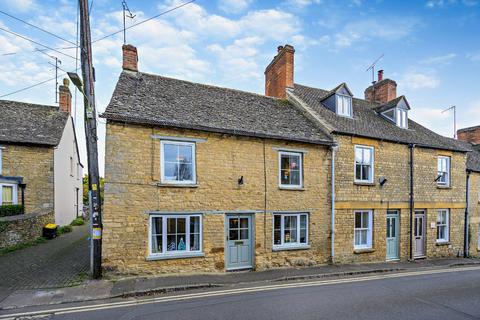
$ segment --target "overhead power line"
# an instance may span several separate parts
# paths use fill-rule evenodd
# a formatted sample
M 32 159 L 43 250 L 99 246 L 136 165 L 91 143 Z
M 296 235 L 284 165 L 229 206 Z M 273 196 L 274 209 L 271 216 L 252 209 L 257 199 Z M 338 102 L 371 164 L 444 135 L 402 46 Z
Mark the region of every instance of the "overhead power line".
M 77 59 L 75 57 L 45 45 L 29 38 L 17 33 L 4 28 L 0 27 L 0 31 L 1 30 L 8 33 L 38 45 L 63 55 L 69 57 L 73 59 Z
M 17 93 L 25 91 L 43 84 L 46 83 L 50 81 L 56 80 L 56 77 L 54 77 L 37 83 L 17 90 L 0 96 L 0 98 L 3 98 Z
M 8 13 L 1 10 L 0 9 L 0 14 L 6 15 L 7 16 L 11 18 L 21 22 L 29 26 L 39 30 L 50 35 L 63 41 L 67 42 L 76 46 L 76 43 L 62 37 L 47 30 L 37 26 L 22 19 L 14 16 Z
M 178 9 L 192 3 L 196 1 L 197 0 L 193 0 L 186 2 L 177 6 L 160 13 L 147 19 L 134 24 L 128 27 L 104 36 L 100 38 L 93 41 L 92 40 L 92 44 L 103 40 L 117 34 L 124 32 L 124 31 L 145 23 L 149 21 L 157 18 L 168 13 Z

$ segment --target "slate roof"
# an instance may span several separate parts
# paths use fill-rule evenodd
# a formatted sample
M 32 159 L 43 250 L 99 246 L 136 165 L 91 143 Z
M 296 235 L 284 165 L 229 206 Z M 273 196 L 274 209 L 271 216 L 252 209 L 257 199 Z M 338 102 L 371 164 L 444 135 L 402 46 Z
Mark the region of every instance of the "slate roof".
M 58 145 L 61 139 L 69 114 L 65 112 L 59 111 L 59 107 L 25 103 L 13 101 L 0 100 L 0 143 L 38 144 L 39 145 L 54 146 Z
M 289 140 L 328 145 L 332 144 L 331 137 L 322 131 L 317 124 L 311 121 L 289 102 L 256 94 L 230 89 L 201 84 L 149 74 L 124 71 L 120 76 L 110 102 L 102 117 L 112 121 L 116 121 L 199 130 L 248 136 Z
M 374 109 L 377 113 L 381 113 L 385 111 L 389 110 L 397 106 L 398 103 L 403 99 L 405 99 L 408 109 L 409 111 L 410 109 L 410 107 L 407 100 L 406 99 L 405 96 L 402 95 L 386 103 L 375 107 Z
M 462 144 L 467 148 L 469 148 L 473 151 L 467 153 L 467 170 L 478 172 L 480 172 L 480 145 L 476 145 L 466 141 L 457 141 Z
M 340 116 L 323 106 L 321 101 L 330 91 L 310 87 L 298 84 L 295 84 L 293 89 L 288 89 L 290 94 L 293 94 L 311 108 L 324 122 L 323 126 L 326 132 L 366 137 L 406 144 L 414 143 L 419 146 L 428 147 L 446 150 L 461 151 L 465 152 L 471 149 L 456 140 L 439 135 L 415 122 L 410 119 L 408 121 L 408 129 L 399 128 L 388 120 L 378 114 L 375 109 L 382 105 L 377 103 L 355 98 L 352 99 L 353 114 L 353 118 Z

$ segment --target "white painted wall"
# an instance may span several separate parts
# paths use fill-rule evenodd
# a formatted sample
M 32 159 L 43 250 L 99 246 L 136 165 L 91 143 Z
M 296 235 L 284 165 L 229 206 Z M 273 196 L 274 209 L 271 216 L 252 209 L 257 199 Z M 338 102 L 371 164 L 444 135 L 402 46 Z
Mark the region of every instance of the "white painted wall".
M 59 144 L 54 151 L 54 178 L 55 200 L 55 223 L 59 225 L 65 225 L 69 224 L 78 216 L 82 216 L 83 200 L 83 190 L 82 183 L 83 169 L 80 165 L 77 149 L 73 121 L 70 117 L 65 126 L 61 140 Z

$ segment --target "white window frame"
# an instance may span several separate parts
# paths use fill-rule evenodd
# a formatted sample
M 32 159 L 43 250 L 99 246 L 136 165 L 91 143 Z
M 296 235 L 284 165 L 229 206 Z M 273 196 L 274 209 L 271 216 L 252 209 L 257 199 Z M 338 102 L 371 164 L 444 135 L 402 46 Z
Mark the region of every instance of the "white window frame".
M 279 187 L 282 188 L 295 189 L 299 189 L 303 188 L 303 153 L 299 152 L 298 152 L 279 151 L 278 160 L 278 179 Z M 283 155 L 290 156 L 298 156 L 299 158 L 299 172 L 300 170 L 299 184 L 282 184 L 281 173 L 282 173 L 281 160 Z
M 3 205 L 3 186 L 12 187 L 13 196 L 12 197 L 13 205 L 17 205 L 18 203 L 18 189 L 16 184 L 2 183 L 0 183 L 0 206 Z
M 196 144 L 193 142 L 178 141 L 170 140 L 160 140 L 161 166 L 160 170 L 161 172 L 161 183 L 165 184 L 182 185 L 194 185 L 197 183 L 196 170 Z M 180 146 L 178 145 L 191 146 L 192 148 L 192 180 L 186 180 L 182 181 L 174 180 L 166 180 L 165 175 L 165 166 L 164 161 L 165 157 L 164 146 L 166 145 L 173 145 Z
M 335 98 L 336 114 L 341 116 L 348 117 L 352 118 L 352 97 L 347 95 L 337 93 Z M 341 102 L 343 106 L 344 101 L 348 101 L 348 104 L 347 113 L 341 112 L 340 106 L 340 102 Z
M 277 250 L 297 248 L 302 248 L 309 247 L 309 214 L 304 212 L 300 213 L 274 213 L 272 223 L 272 246 L 273 250 Z M 284 235 L 285 225 L 284 227 L 285 220 L 284 222 L 286 216 L 296 216 L 297 220 L 297 242 L 293 243 L 285 243 Z M 280 236 L 281 244 L 275 244 L 274 231 L 275 233 L 275 216 L 281 216 L 281 223 Z M 300 222 L 301 216 L 306 216 L 306 243 L 300 243 Z
M 372 249 L 373 229 L 373 210 L 355 210 L 354 212 L 353 227 L 354 227 L 353 240 L 354 249 L 357 250 L 368 249 Z M 366 228 L 356 228 L 356 222 L 355 224 L 356 214 L 358 213 L 368 213 L 368 227 Z M 359 230 L 366 230 L 367 232 L 367 243 L 363 245 L 356 245 L 356 231 Z
M 3 173 L 3 147 L 0 146 L 0 175 L 4 174 Z
M 375 148 L 372 146 L 359 145 L 355 145 L 354 148 L 354 181 L 357 183 L 373 183 L 374 177 L 374 162 L 375 164 L 374 158 Z M 356 167 L 357 163 L 356 160 L 356 156 L 357 150 L 360 150 L 363 149 L 371 150 L 371 155 L 370 160 L 371 158 L 370 169 L 370 176 L 368 180 L 362 179 L 357 179 L 356 171 Z
M 445 172 L 444 171 L 440 171 L 441 162 L 442 160 L 446 160 L 446 176 L 445 180 L 447 181 L 442 181 L 439 179 L 438 178 L 437 185 L 439 186 L 448 187 L 450 186 L 451 166 L 451 158 L 448 156 L 438 156 L 437 161 L 437 177 L 439 176 L 441 172 Z
M 194 256 L 203 256 L 203 219 L 202 214 L 151 214 L 149 218 L 148 243 L 149 248 L 148 250 L 150 258 L 166 258 L 164 259 L 174 258 Z M 167 251 L 167 224 L 168 218 L 182 218 L 186 219 L 185 224 L 186 222 L 185 231 L 186 236 L 185 242 L 186 250 L 178 251 Z M 153 244 L 153 236 L 152 232 L 153 226 L 153 219 L 158 217 L 162 217 L 162 253 L 157 253 L 153 252 L 152 248 Z M 190 248 L 190 217 L 199 217 L 199 250 L 191 251 Z
M 438 209 L 437 212 L 436 225 L 437 229 L 436 240 L 437 243 L 442 243 L 449 242 L 449 234 L 450 218 L 450 214 L 449 209 Z M 444 238 L 439 238 L 439 235 L 438 228 L 440 226 L 445 228 Z M 445 224 L 439 224 L 439 215 L 441 214 L 445 214 Z
M 408 111 L 400 108 L 396 108 L 395 113 L 396 119 L 396 123 L 398 127 L 403 128 L 408 128 Z

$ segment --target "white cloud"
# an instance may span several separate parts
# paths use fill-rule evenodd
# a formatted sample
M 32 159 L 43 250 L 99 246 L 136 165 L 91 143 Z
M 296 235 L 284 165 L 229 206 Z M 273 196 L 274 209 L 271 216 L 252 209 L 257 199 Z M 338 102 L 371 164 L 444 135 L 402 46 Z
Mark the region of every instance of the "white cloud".
M 403 78 L 400 82 L 401 82 L 401 86 L 406 88 L 415 90 L 418 89 L 432 89 L 437 87 L 440 83 L 439 79 L 435 78 L 434 76 L 418 72 L 413 71 L 405 74 Z
M 219 0 L 219 8 L 223 11 L 227 13 L 239 13 L 243 12 L 248 9 L 249 6 L 252 1 L 253 0 Z
M 337 48 L 350 47 L 356 43 L 370 41 L 374 39 L 380 39 L 386 41 L 394 41 L 405 37 L 410 34 L 415 27 L 419 24 L 417 20 L 412 18 L 405 17 L 400 19 L 388 19 L 389 23 L 385 23 L 384 20 L 370 19 L 354 21 L 346 24 L 342 31 L 339 32 L 334 35 L 335 40 L 334 43 Z
M 451 53 L 443 55 L 439 56 L 436 56 L 430 57 L 420 61 L 421 64 L 432 65 L 445 65 L 450 64 L 453 59 L 457 57 L 458 56 L 454 53 Z
M 37 5 L 36 4 L 35 0 L 4 0 L 4 3 L 10 8 L 17 11 L 21 11 L 24 12 L 29 10 L 35 7 Z
M 292 8 L 302 9 L 310 5 L 315 4 L 319 4 L 323 1 L 321 0 L 286 0 L 284 4 L 287 6 L 294 7 Z
M 479 1 L 475 0 L 460 0 L 462 1 L 456 0 L 430 0 L 426 2 L 426 7 L 429 8 L 441 8 L 449 5 L 462 4 L 468 7 L 474 6 L 478 5 Z

